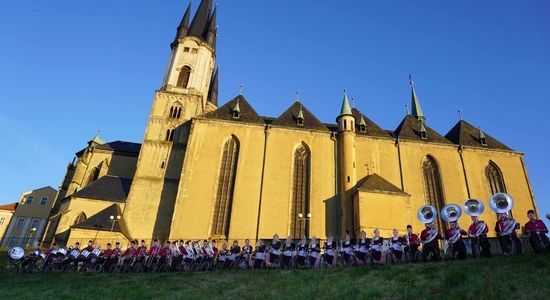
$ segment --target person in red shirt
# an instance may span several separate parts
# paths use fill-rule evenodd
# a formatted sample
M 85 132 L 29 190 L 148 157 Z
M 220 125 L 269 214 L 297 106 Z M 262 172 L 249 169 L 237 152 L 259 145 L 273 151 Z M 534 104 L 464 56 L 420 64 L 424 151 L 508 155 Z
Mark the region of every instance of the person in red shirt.
M 142 257 L 146 255 L 147 253 L 147 247 L 145 241 L 146 240 L 141 240 L 141 243 L 139 247 L 138 247 L 135 255 L 139 257 Z
M 105 258 L 109 258 L 112 254 L 113 253 L 112 246 L 110 243 L 107 243 L 106 248 L 103 253 L 103 255 Z
M 550 247 L 550 242 L 547 236 L 548 230 L 544 223 L 540 219 L 536 219 L 536 216 L 534 210 L 529 210 L 527 213 L 529 220 L 525 225 L 525 231 L 529 236 L 529 241 L 535 253 L 539 254 L 546 248 Z
M 135 241 L 131 241 L 131 243 L 130 247 L 127 248 L 122 255 L 122 257 L 126 258 L 130 258 L 134 256 L 136 252 L 136 246 Z
M 516 231 L 518 223 L 510 216 L 505 213 L 498 213 L 499 220 L 496 222 L 495 229 L 497 233 L 502 251 L 504 255 L 509 255 L 513 253 L 522 254 L 522 246 L 521 242 L 517 236 Z
M 440 233 L 435 227 L 435 223 L 426 223 L 426 228 L 422 231 L 420 237 L 423 245 L 422 254 L 422 258 L 424 262 L 426 262 L 431 253 L 431 261 L 440 261 L 440 253 L 438 240 L 442 238 Z
M 472 250 L 472 254 L 473 258 L 482 257 L 488 258 L 491 257 L 490 244 L 488 238 L 487 239 L 488 228 L 487 224 L 483 221 L 479 220 L 478 216 L 472 216 L 471 218 L 473 222 L 468 229 L 468 235 L 470 238 Z
M 415 255 L 417 252 L 420 245 L 420 243 L 418 235 L 413 233 L 413 229 L 411 225 L 407 225 L 407 234 L 403 237 L 406 242 L 406 246 L 404 247 L 404 251 L 411 261 L 415 262 L 416 260 Z
M 462 238 L 463 235 L 467 235 L 467 232 L 459 227 L 456 221 L 452 221 L 448 223 L 450 227 L 446 230 L 445 234 L 445 238 L 446 238 L 449 244 L 450 249 L 449 253 L 450 257 L 460 259 L 466 259 L 466 248 L 464 242 Z
M 153 242 L 153 244 L 149 250 L 148 252 L 148 256 L 151 257 L 159 256 L 160 255 L 160 251 L 161 249 L 158 243 L 158 241 L 156 238 Z

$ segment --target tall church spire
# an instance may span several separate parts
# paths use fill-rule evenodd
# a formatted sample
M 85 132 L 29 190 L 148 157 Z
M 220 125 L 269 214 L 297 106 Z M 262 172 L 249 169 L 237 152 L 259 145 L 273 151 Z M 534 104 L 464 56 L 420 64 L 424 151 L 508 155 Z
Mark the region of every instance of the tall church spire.
M 202 0 L 196 13 L 191 23 L 188 33 L 189 36 L 194 36 L 203 40 L 206 41 L 210 18 L 211 10 L 211 0 Z
M 208 43 L 214 50 L 216 46 L 217 26 L 216 22 L 217 8 L 217 3 L 216 5 L 213 12 L 209 22 L 206 38 L 207 43 Z
M 423 122 L 425 121 L 425 116 L 424 116 L 418 99 L 415 92 L 414 85 L 411 75 L 409 75 L 409 80 L 411 87 L 411 112 L 412 116 Z
M 188 6 L 180 23 L 180 24 L 177 29 L 177 33 L 175 38 L 172 44 L 172 48 L 178 41 L 178 40 L 183 38 L 188 35 L 187 34 L 189 29 L 190 16 L 192 1 L 190 1 Z
M 208 96 L 208 101 L 217 106 L 218 104 L 218 80 L 219 66 L 218 66 L 215 71 L 212 78 L 210 85 L 210 88 Z

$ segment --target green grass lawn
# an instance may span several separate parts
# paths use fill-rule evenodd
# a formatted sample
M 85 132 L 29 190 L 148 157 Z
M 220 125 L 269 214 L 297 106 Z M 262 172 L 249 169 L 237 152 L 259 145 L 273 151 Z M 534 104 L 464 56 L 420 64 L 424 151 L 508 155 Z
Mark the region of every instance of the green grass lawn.
M 462 299 L 466 298 L 499 299 L 548 299 L 550 292 L 550 252 L 542 255 L 527 254 L 519 257 L 506 257 L 498 256 L 488 260 L 475 260 L 407 265 L 381 266 L 373 266 L 316 270 L 298 270 L 220 271 L 204 273 L 130 274 L 117 275 L 101 274 L 66 274 L 62 273 L 46 274 L 25 274 L 9 275 L 0 273 L 0 299 L 27 299 L 31 298 L 46 299 L 138 299 L 225 298 L 229 299 L 288 298 L 308 298 L 312 299 L 342 297 L 358 299 L 373 298 L 443 298 Z M 1 266 L 5 264 L 5 253 L 1 253 L 2 257 Z

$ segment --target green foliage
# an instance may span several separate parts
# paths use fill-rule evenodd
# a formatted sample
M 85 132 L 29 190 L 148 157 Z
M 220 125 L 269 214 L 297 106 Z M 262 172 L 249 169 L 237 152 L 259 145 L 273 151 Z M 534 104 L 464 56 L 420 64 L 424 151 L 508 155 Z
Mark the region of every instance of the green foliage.
M 483 299 L 516 298 L 544 299 L 550 292 L 550 252 L 542 255 L 527 254 L 522 256 L 508 257 L 497 256 L 491 259 L 458 261 L 409 265 L 373 266 L 316 270 L 290 270 L 219 271 L 204 273 L 128 274 L 117 275 L 101 274 L 18 274 L 14 276 L 0 273 L 0 299 L 23 299 L 39 297 L 43 299 L 95 299 L 169 299 L 194 298 L 263 299 L 267 298 L 296 299 L 300 298 L 325 299 L 340 297 L 359 299 L 380 298 L 441 298 L 450 299 L 479 298 Z M 5 253 L 0 253 L 2 257 L 1 263 L 6 264 Z

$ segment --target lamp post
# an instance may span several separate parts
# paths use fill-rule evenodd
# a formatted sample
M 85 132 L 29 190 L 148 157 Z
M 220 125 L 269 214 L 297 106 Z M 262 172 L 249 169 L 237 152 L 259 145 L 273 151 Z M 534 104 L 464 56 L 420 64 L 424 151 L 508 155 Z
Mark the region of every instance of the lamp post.
M 97 231 L 93 241 L 94 243 L 95 244 L 96 244 L 96 240 L 99 232 L 103 227 L 102 225 L 95 224 L 94 227 L 95 227 Z
M 304 213 L 299 213 L 298 216 L 299 221 L 303 222 L 304 224 L 304 231 L 307 239 L 308 238 L 309 232 L 308 228 L 309 229 L 307 222 L 311 221 L 311 217 L 312 217 L 311 213 L 307 213 L 305 217 L 303 214 Z
M 35 233 L 37 229 L 38 228 L 34 227 L 30 229 L 29 237 L 27 242 L 27 246 L 30 246 L 31 244 L 31 239 L 34 233 Z
M 111 229 L 111 233 L 114 229 L 115 222 L 120 220 L 121 218 L 120 214 L 119 216 L 118 214 L 116 217 L 112 215 L 111 214 L 110 219 L 112 223 Z

